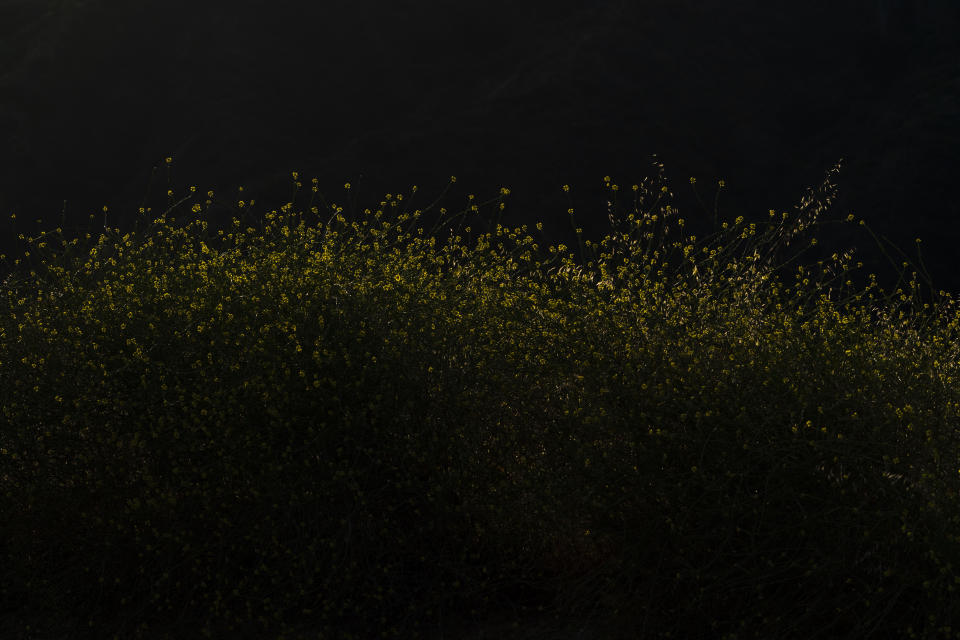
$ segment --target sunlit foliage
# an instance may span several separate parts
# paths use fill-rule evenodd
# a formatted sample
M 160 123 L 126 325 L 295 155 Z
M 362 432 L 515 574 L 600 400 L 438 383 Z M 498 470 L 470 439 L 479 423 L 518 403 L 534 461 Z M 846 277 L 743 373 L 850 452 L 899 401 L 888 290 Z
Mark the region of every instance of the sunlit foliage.
M 32 239 L 0 294 L 0 632 L 4 637 L 179 638 L 427 638 L 507 612 L 519 622 L 538 610 L 616 621 L 624 638 L 860 638 L 877 629 L 898 637 L 960 637 L 959 575 L 957 316 L 947 295 L 934 308 L 915 306 L 916 281 L 888 296 L 876 285 L 854 292 L 844 278 L 853 254 L 834 255 L 830 264 L 803 265 L 808 232 L 833 197 L 830 177 L 790 215 L 772 212 L 769 225 L 724 222 L 710 239 L 673 238 L 685 225 L 661 173 L 629 188 L 609 179 L 611 233 L 599 243 L 581 238 L 577 248 L 540 245 L 536 230 L 501 226 L 508 189 L 424 228 L 425 210 L 412 209 L 416 194 L 387 194 L 377 207 L 345 214 L 342 205 L 309 203 L 299 211 L 293 201 L 255 220 L 241 193 L 232 225 L 213 234 L 204 219 L 215 193 L 192 189 L 158 217 L 143 210 L 144 229 L 66 240 L 59 232 Z M 480 231 L 485 206 L 495 204 L 499 221 Z

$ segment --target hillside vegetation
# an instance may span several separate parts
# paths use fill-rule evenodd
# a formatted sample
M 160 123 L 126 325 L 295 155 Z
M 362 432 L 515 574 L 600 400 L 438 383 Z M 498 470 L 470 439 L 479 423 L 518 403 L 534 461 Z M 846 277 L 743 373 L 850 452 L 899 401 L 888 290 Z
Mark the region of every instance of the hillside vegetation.
M 419 194 L 387 194 L 375 208 L 346 212 L 311 188 L 306 206 L 294 204 L 306 188 L 295 172 L 292 202 L 259 217 L 241 192 L 232 226 L 213 232 L 204 220 L 216 194 L 191 188 L 159 214 L 144 210 L 139 228 L 68 239 L 56 232 L 30 239 L 0 298 L 0 636 L 22 638 L 457 638 L 493 619 L 522 624 L 534 615 L 602 621 L 622 638 L 960 638 L 959 568 L 957 314 L 948 295 L 923 308 L 915 301 L 915 278 L 888 294 L 875 284 L 856 292 L 847 283 L 851 253 L 808 266 L 801 257 L 834 193 L 830 178 L 807 194 L 794 216 L 772 212 L 767 226 L 726 221 L 710 239 L 687 238 L 662 173 L 635 186 L 609 184 L 611 232 L 598 243 L 582 238 L 575 248 L 539 245 L 538 230 L 508 226 L 507 189 L 482 204 L 472 195 L 459 213 L 412 206 Z

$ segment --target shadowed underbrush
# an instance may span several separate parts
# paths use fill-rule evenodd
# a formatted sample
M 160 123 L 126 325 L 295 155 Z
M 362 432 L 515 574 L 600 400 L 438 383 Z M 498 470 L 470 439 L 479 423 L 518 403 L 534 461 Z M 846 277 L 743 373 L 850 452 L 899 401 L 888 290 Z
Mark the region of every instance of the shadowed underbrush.
M 813 265 L 802 264 L 808 234 L 835 194 L 830 177 L 789 215 L 773 213 L 769 225 L 726 222 L 708 239 L 672 238 L 685 222 L 671 205 L 661 174 L 627 190 L 609 180 L 611 233 L 598 244 L 540 246 L 536 230 L 495 225 L 479 232 L 481 206 L 503 209 L 509 191 L 423 226 L 427 209 L 410 211 L 417 188 L 347 218 L 337 204 L 286 205 L 253 221 L 243 201 L 231 226 L 212 235 L 205 220 L 215 194 L 191 191 L 144 228 L 67 241 L 59 231 L 35 239 L 0 293 L 0 636 L 22 638 L 458 638 L 494 619 L 522 623 L 541 614 L 612 625 L 611 637 L 757 638 L 960 637 L 957 411 L 957 316 L 948 295 L 921 305 L 915 278 L 888 295 L 873 282 L 860 292 L 849 286 L 850 251 Z

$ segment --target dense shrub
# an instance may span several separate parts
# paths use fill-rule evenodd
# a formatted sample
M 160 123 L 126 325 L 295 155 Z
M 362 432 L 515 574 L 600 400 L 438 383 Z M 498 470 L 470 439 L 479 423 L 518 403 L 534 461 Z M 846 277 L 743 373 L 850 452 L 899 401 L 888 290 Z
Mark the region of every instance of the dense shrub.
M 0 577 L 4 631 L 26 638 L 70 637 L 434 637 L 508 611 L 520 621 L 537 610 L 616 621 L 624 637 L 859 637 L 870 631 L 917 637 L 956 637 L 957 446 L 956 317 L 949 297 L 924 314 L 905 292 L 853 291 L 843 281 L 850 253 L 811 267 L 784 255 L 832 201 L 831 181 L 762 230 L 739 219 L 704 241 L 670 238 L 684 223 L 672 206 L 662 173 L 624 195 L 610 179 L 612 232 L 602 242 L 542 248 L 525 228 L 476 231 L 480 207 L 494 202 L 502 213 L 508 190 L 481 206 L 474 203 L 426 231 L 408 196 L 388 194 L 376 209 L 346 217 L 335 203 L 294 213 L 293 202 L 254 221 L 241 201 L 231 228 L 211 235 L 203 218 L 213 200 L 188 195 L 143 229 L 63 242 L 52 253 L 50 235 L 30 240 L 33 268 L 8 278 L 0 310 Z M 190 205 L 190 223 L 176 228 L 173 215 Z

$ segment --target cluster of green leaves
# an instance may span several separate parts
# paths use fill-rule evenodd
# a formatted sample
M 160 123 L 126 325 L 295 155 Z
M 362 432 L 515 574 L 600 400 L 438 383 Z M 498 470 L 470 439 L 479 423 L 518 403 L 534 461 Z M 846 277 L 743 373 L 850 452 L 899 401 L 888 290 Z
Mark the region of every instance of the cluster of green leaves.
M 847 272 L 849 253 L 824 266 L 796 266 L 791 287 L 780 280 L 798 256 L 781 256 L 829 203 L 831 183 L 761 231 L 739 219 L 706 240 L 671 240 L 670 228 L 684 227 L 661 174 L 633 187 L 629 203 L 610 179 L 612 232 L 601 243 L 541 248 L 525 227 L 477 233 L 466 222 L 480 204 L 442 220 L 461 225 L 443 243 L 419 224 L 425 212 L 406 208 L 413 196 L 387 195 L 378 208 L 346 218 L 337 204 L 295 213 L 293 203 L 210 237 L 203 217 L 212 200 L 191 205 L 191 222 L 178 229 L 169 215 L 195 196 L 195 189 L 141 231 L 61 242 L 62 254 L 50 254 L 48 235 L 28 241 L 46 260 L 5 283 L 0 312 L 0 610 L 20 612 L 0 620 L 0 628 L 28 639 L 61 632 L 98 637 L 435 637 L 441 625 L 470 624 L 512 607 L 519 619 L 537 609 L 618 619 L 626 637 L 859 637 L 878 627 L 909 637 L 958 637 L 958 543 L 957 320 L 949 299 L 923 315 L 906 294 L 826 288 Z

